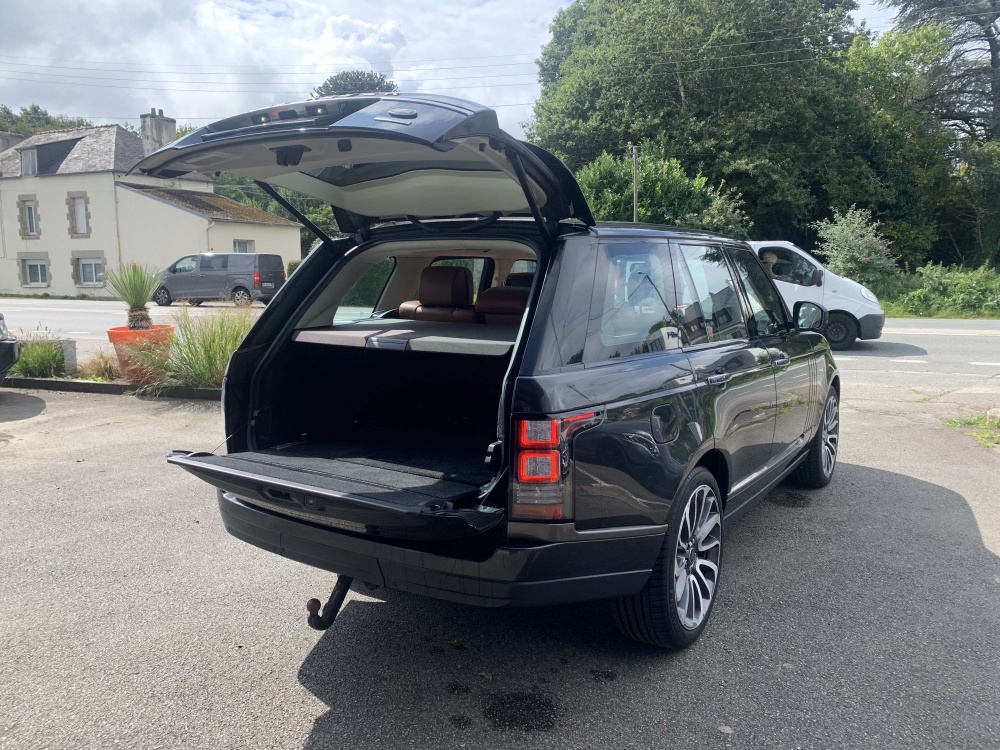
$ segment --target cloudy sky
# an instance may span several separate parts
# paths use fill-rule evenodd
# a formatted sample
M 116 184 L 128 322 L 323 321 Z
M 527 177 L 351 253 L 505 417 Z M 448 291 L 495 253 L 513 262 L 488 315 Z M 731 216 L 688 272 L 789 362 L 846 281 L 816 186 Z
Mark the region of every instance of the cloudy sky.
M 201 124 L 248 109 L 303 98 L 329 75 L 348 69 L 376 69 L 396 81 L 402 90 L 447 93 L 497 107 L 503 128 L 520 136 L 538 91 L 534 60 L 549 37 L 548 27 L 556 11 L 569 0 L 442 0 L 430 2 L 272 0 L 102 0 L 69 3 L 64 0 L 31 0 L 4 4 L 0 26 L 0 102 L 16 110 L 34 102 L 53 113 L 86 117 L 98 124 L 128 121 L 138 125 L 138 115 L 155 106 L 182 123 Z M 859 15 L 876 31 L 888 27 L 892 14 L 865 0 Z

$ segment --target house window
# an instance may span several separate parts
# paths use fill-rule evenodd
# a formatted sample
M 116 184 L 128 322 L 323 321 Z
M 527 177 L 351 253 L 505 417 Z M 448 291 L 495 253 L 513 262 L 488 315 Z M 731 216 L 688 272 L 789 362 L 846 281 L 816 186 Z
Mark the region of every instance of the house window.
M 21 176 L 30 176 L 37 175 L 37 152 L 34 148 L 21 151 Z
M 67 196 L 67 216 L 69 224 L 69 233 L 72 238 L 86 238 L 90 236 L 89 215 L 89 200 L 85 192 L 70 192 Z
M 18 214 L 20 235 L 22 239 L 35 239 L 39 237 L 40 233 L 40 217 L 38 207 L 38 203 L 34 195 L 20 195 L 18 198 Z
M 78 265 L 80 285 L 103 285 L 104 281 L 103 262 L 98 259 L 79 259 Z
M 28 286 L 33 285 L 44 286 L 48 286 L 48 281 L 47 262 L 31 260 L 29 261 L 24 261 L 24 278 Z
M 254 241 L 248 240 L 233 240 L 233 252 L 238 253 L 254 253 Z

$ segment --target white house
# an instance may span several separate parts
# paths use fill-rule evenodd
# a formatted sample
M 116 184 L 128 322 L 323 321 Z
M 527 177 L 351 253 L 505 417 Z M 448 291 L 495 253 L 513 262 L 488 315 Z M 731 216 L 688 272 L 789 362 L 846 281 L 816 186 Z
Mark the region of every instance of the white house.
M 214 183 L 195 172 L 172 180 L 125 174 L 145 155 L 175 139 L 175 120 L 164 117 L 161 111 L 142 115 L 142 139 L 115 125 L 47 132 L 27 138 L 5 133 L 0 134 L 0 293 L 111 296 L 104 286 L 104 271 L 132 261 L 162 269 L 183 255 L 198 252 L 251 252 L 280 254 L 286 262 L 300 257 L 299 224 L 214 194 Z

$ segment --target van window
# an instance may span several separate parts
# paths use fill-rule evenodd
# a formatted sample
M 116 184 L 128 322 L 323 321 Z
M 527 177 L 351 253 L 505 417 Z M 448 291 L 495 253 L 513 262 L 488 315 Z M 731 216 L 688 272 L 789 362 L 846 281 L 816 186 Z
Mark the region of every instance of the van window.
M 261 271 L 284 271 L 284 265 L 281 256 L 270 254 L 261 254 L 256 256 L 257 258 L 258 269 Z
M 676 307 L 674 273 L 668 244 L 652 242 L 606 242 L 599 247 L 590 323 L 582 361 L 587 363 L 679 348 L 681 343 Z
M 378 262 L 362 275 L 342 300 L 336 311 L 334 318 L 334 324 L 346 323 L 370 317 L 375 310 L 395 266 L 395 258 L 390 257 Z
M 202 255 L 200 261 L 200 272 L 215 272 L 226 271 L 227 267 L 228 255 Z
M 182 258 L 175 263 L 174 268 L 176 273 L 190 273 L 196 270 L 198 262 L 198 256 L 187 256 Z
M 736 285 L 721 247 L 702 245 L 678 245 L 675 260 L 677 268 L 677 295 L 684 333 L 685 344 L 694 345 L 727 340 L 748 338 L 747 329 Z
M 758 249 L 758 254 L 769 276 L 774 279 L 803 286 L 815 286 L 820 277 L 816 272 L 819 267 L 793 251 L 780 246 L 766 246 Z

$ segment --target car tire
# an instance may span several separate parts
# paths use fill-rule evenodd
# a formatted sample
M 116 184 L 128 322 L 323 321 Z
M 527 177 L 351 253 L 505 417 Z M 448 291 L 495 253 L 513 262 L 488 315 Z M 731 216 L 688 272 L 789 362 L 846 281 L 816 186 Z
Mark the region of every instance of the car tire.
M 166 288 L 161 286 L 154 293 L 151 300 L 160 306 L 169 306 L 173 301 L 170 294 Z
M 252 297 L 250 293 L 246 288 L 238 287 L 232 291 L 232 300 L 236 306 L 248 306 L 252 304 Z
M 849 349 L 856 341 L 858 334 L 857 324 L 848 314 L 837 312 L 830 313 L 825 335 L 832 349 L 838 351 Z
M 617 626 L 622 633 L 633 640 L 668 649 L 681 649 L 690 646 L 701 634 L 707 623 L 716 600 L 723 553 L 723 527 L 721 494 L 714 476 L 704 467 L 698 466 L 690 474 L 678 492 L 667 519 L 668 528 L 661 551 L 648 581 L 639 593 L 616 599 L 614 613 Z
M 816 434 L 811 441 L 806 458 L 789 477 L 793 483 L 806 488 L 818 489 L 826 486 L 831 481 L 836 465 L 839 447 L 839 397 L 835 388 L 831 386 L 824 404 Z

